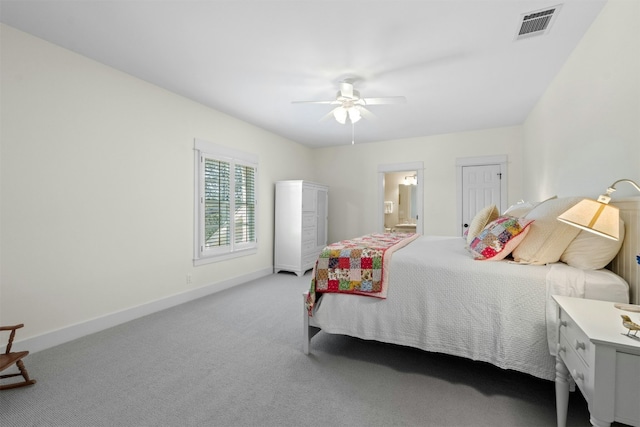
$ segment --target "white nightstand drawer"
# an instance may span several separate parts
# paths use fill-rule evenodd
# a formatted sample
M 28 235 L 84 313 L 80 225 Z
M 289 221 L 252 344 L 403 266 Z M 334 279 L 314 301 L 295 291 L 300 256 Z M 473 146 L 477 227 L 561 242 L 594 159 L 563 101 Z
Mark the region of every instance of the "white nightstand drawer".
M 588 337 L 563 310 L 560 315 L 560 337 L 566 340 L 566 345 L 572 348 L 575 352 L 582 360 L 587 367 L 589 366 L 591 358 L 592 349 L 592 345 Z
M 588 392 L 586 385 L 589 381 L 590 371 L 587 365 L 574 348 L 572 344 L 563 336 L 560 341 L 560 345 L 559 353 L 567 368 L 570 374 L 584 395 L 588 400 L 587 392 Z

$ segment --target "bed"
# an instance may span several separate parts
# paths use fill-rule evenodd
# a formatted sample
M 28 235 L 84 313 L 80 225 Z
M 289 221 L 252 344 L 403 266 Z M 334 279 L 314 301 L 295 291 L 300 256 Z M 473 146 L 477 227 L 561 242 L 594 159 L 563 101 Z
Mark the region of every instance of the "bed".
M 550 295 L 565 295 L 618 302 L 637 302 L 638 280 L 635 256 L 638 252 L 638 214 L 640 199 L 621 203 L 621 225 L 626 231 L 625 244 L 596 241 L 588 233 L 555 223 L 558 212 L 577 202 L 577 198 L 561 198 L 516 208 L 495 218 L 495 212 L 478 222 L 471 238 L 455 237 L 421 236 L 393 252 L 386 261 L 386 296 L 376 297 L 336 292 L 321 292 L 309 306 L 309 293 L 305 294 L 303 350 L 309 354 L 313 336 L 320 331 L 412 347 L 487 362 L 504 369 L 509 369 L 550 380 L 555 379 L 555 304 Z M 486 229 L 504 217 L 518 218 L 525 232 L 505 250 L 510 251 L 501 259 L 476 259 L 478 254 L 470 250 L 470 243 L 487 234 Z M 599 265 L 606 261 L 605 266 L 617 254 L 607 270 Z M 632 263 L 621 257 L 629 257 Z

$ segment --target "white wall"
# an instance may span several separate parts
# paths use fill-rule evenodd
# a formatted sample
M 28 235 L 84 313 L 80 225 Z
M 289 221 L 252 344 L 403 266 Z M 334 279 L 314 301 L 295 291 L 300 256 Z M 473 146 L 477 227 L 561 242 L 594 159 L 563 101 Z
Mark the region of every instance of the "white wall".
M 601 12 L 524 124 L 524 194 L 530 200 L 541 200 L 554 194 L 596 197 L 617 179 L 628 178 L 640 183 L 640 24 L 640 3 L 636 0 L 610 0 Z M 615 197 L 638 194 L 631 186 L 621 183 Z
M 377 187 L 378 180 L 377 169 L 380 164 L 406 163 L 424 161 L 424 234 L 441 235 L 455 235 L 460 228 L 456 223 L 456 158 L 507 154 L 508 159 L 508 199 L 514 201 L 521 198 L 521 163 L 522 143 L 521 126 L 511 127 L 366 144 L 332 147 L 315 150 L 316 172 L 318 181 L 330 185 L 329 227 L 329 240 L 334 241 L 379 231 L 377 222 L 379 206 Z
M 311 150 L 93 61 L 2 24 L 1 33 L 1 229 L 0 324 L 26 323 L 18 337 L 22 340 L 204 287 L 210 291 L 239 279 L 271 273 L 273 269 L 273 184 L 277 179 L 312 179 Z M 258 254 L 199 267 L 192 266 L 194 167 L 193 141 L 195 137 L 259 155 Z M 192 275 L 192 284 L 187 284 L 186 275 Z

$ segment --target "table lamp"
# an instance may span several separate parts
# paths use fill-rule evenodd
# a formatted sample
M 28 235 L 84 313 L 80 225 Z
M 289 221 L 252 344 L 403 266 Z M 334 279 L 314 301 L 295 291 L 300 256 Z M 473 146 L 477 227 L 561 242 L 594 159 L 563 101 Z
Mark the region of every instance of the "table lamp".
M 628 179 L 620 179 L 612 184 L 606 191 L 606 193 L 599 196 L 597 200 L 588 199 L 584 199 L 560 215 L 557 219 L 565 223 L 610 239 L 615 240 L 619 240 L 619 211 L 617 207 L 609 205 L 611 198 L 611 194 L 616 191 L 615 186 L 621 182 L 628 182 L 640 192 L 640 186 L 633 181 Z

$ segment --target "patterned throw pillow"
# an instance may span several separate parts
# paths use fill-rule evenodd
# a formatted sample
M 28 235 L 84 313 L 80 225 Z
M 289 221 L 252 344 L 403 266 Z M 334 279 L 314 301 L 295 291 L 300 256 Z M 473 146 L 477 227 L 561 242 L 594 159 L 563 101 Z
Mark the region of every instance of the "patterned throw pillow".
M 470 249 L 475 259 L 480 260 L 501 260 L 511 253 L 524 238 L 529 230 L 529 225 L 534 221 L 529 219 L 506 216 L 500 216 L 495 220 L 488 224 L 472 242 L 470 245 Z

